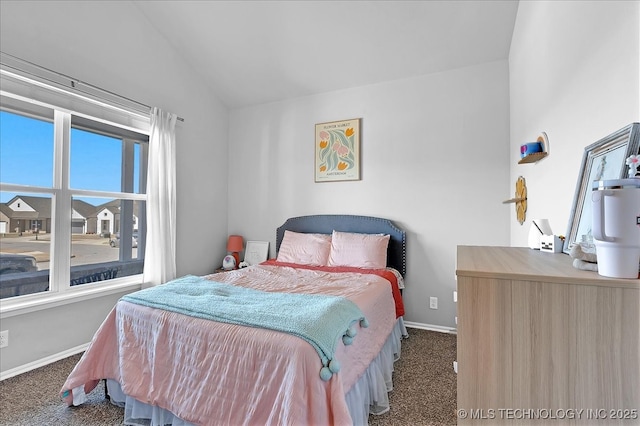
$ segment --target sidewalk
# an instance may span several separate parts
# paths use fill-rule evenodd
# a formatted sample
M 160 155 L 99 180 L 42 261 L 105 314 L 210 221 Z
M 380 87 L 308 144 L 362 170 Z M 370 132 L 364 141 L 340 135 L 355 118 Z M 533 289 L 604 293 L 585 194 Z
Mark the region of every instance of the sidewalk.
M 2 248 L 2 242 L 10 243 L 25 242 L 33 243 L 31 242 L 40 243 L 50 243 L 51 238 L 51 234 L 47 233 L 40 234 L 25 233 L 21 236 L 14 234 L 0 234 L 0 248 L 4 251 L 7 251 Z M 99 245 L 109 245 L 110 239 L 101 237 L 99 235 L 73 234 L 72 237 L 72 243 Z

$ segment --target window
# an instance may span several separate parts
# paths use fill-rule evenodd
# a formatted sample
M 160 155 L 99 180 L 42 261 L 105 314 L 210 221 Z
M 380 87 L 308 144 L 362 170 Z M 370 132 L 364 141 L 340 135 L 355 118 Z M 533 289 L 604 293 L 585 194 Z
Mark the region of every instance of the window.
M 3 90 L 9 89 L 0 96 L 0 221 L 7 222 L 5 234 L 0 234 L 0 299 L 19 297 L 41 297 L 51 294 L 69 294 L 79 287 L 107 285 L 117 279 L 142 273 L 146 232 L 146 177 L 148 149 L 148 122 L 135 113 L 130 114 L 121 108 L 113 112 L 103 105 L 99 108 L 89 99 L 68 99 L 73 95 L 52 90 L 20 80 L 17 84 L 3 74 Z

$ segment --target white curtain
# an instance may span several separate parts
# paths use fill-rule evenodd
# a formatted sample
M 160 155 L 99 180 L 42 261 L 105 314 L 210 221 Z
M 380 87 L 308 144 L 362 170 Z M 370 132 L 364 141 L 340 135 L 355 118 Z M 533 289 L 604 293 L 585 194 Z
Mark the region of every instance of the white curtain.
M 145 286 L 152 286 L 164 283 L 176 278 L 176 197 L 175 190 L 176 172 L 175 143 L 175 127 L 177 115 L 163 111 L 158 108 L 153 108 L 151 115 L 151 128 L 149 144 L 147 184 L 147 230 L 145 259 L 143 277 Z

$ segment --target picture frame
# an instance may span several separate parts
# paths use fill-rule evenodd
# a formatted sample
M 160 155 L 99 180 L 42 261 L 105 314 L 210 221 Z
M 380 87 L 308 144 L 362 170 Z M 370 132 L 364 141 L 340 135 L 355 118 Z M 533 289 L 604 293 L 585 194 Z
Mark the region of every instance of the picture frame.
M 591 194 L 593 182 L 598 180 L 619 179 L 628 177 L 627 172 L 626 160 L 629 156 L 638 154 L 640 147 L 640 123 L 633 123 L 586 147 L 583 156 L 575 192 L 567 230 L 563 246 L 563 252 L 569 254 L 571 246 L 575 243 L 583 242 L 593 244 L 593 239 L 591 235 L 592 210 L 591 203 Z
M 325 182 L 352 181 L 361 179 L 360 149 L 361 139 L 361 118 L 347 120 L 319 123 L 315 125 L 315 149 L 314 174 L 316 183 Z
M 247 241 L 245 249 L 244 262 L 248 263 L 249 266 L 256 265 L 267 260 L 269 247 L 269 242 L 261 241 Z

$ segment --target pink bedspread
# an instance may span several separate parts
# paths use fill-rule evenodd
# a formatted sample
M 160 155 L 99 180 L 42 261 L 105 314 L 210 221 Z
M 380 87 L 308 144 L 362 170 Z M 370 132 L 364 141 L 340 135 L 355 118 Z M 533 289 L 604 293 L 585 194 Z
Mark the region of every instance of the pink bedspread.
M 179 417 L 195 424 L 235 424 L 345 425 L 352 424 L 344 396 L 379 352 L 395 324 L 395 306 L 390 283 L 377 275 L 348 272 L 339 273 L 269 265 L 259 265 L 241 270 L 208 276 L 211 280 L 270 291 L 329 294 L 347 297 L 359 306 L 369 322 L 369 328 L 359 328 L 352 345 L 338 344 L 335 357 L 343 367 L 326 382 L 319 377 L 320 360 L 314 348 L 302 339 L 279 332 L 214 322 L 120 301 L 105 320 L 83 356 L 67 379 L 61 391 L 63 398 L 70 406 L 73 402 L 72 389 L 83 386 L 86 393 L 90 392 L 102 378 L 117 380 L 126 394 L 141 401 L 167 409 Z

